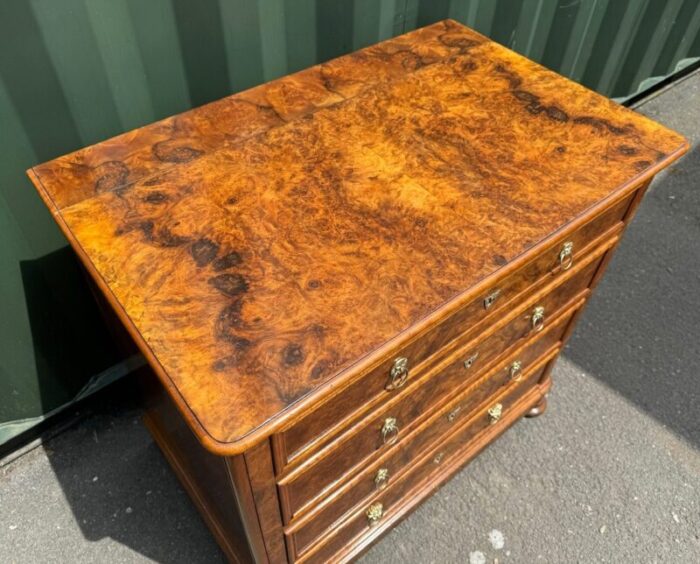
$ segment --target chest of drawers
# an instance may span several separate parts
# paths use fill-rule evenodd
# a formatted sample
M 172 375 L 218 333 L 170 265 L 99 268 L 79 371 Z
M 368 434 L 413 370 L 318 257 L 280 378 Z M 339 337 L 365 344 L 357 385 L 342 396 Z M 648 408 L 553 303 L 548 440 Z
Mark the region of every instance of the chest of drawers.
M 341 562 L 355 557 L 521 417 L 543 413 L 553 365 L 652 177 L 687 150 L 687 142 L 677 134 L 552 73 L 453 21 L 442 22 L 156 123 L 30 169 L 29 176 L 93 278 L 158 376 L 151 384 L 145 421 L 230 560 L 268 562 Z

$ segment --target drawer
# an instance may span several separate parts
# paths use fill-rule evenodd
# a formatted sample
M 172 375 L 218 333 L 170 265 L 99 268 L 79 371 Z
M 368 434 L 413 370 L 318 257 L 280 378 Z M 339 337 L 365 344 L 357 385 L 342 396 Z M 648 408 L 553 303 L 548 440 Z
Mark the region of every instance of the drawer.
M 436 361 L 440 360 L 438 351 L 483 320 L 499 316 L 514 300 L 519 301 L 565 271 L 560 264 L 560 257 L 565 243 L 572 243 L 571 261 L 574 265 L 614 229 L 622 227 L 620 223 L 630 203 L 629 196 L 568 236 L 560 237 L 536 258 L 509 274 L 446 318 L 441 324 L 410 341 L 384 362 L 371 369 L 368 374 L 346 387 L 293 426 L 274 437 L 276 468 L 281 472 L 289 465 L 307 457 L 331 440 L 343 427 L 373 406 L 388 400 L 399 391 L 400 387 L 392 384 L 392 369 L 396 358 L 410 359 L 405 373 L 408 381 L 418 378 Z M 570 267 L 569 258 L 564 257 L 564 267 Z
M 537 386 L 548 364 L 559 351 L 554 350 L 544 356 L 520 381 L 505 389 L 503 393 L 492 401 L 484 404 L 460 427 L 431 449 L 413 452 L 413 460 L 408 472 L 382 490 L 358 504 L 341 519 L 335 523 L 332 530 L 304 554 L 294 560 L 301 562 L 340 562 L 346 560 L 338 551 L 344 552 L 367 542 L 390 526 L 408 510 L 452 475 L 456 469 L 473 457 L 527 411 L 546 392 L 546 386 Z M 287 535 L 292 550 L 301 539 L 302 530 Z M 496 422 L 488 412 L 498 403 L 501 407 L 500 417 Z M 372 524 L 368 516 L 370 508 L 374 508 L 374 515 L 379 519 Z
M 508 386 L 516 386 L 526 374 L 554 349 L 558 348 L 560 340 L 575 310 L 571 309 L 536 338 L 498 363 L 496 367 L 459 394 L 458 398 L 440 409 L 401 443 L 398 448 L 392 449 L 379 459 L 368 465 L 352 480 L 320 503 L 300 519 L 293 522 L 288 530 L 293 532 L 294 545 L 299 554 L 303 553 L 309 546 L 353 507 L 379 489 L 383 489 L 401 478 L 419 455 L 433 448 L 445 436 L 461 425 L 483 404 L 499 394 Z M 512 371 L 516 361 L 520 368 L 516 371 Z
M 581 300 L 586 294 L 586 289 L 602 257 L 602 252 L 595 252 L 571 271 L 571 276 L 546 295 L 536 295 L 515 311 L 510 321 L 478 346 L 469 344 L 445 365 L 413 382 L 397 396 L 347 431 L 336 441 L 309 462 L 280 478 L 279 483 L 284 519 L 288 521 L 301 512 L 330 489 L 349 477 L 355 469 L 367 464 L 367 457 L 382 455 L 397 439 L 401 439 L 437 404 L 466 384 L 488 366 L 488 360 L 494 360 L 509 347 L 517 346 L 532 334 L 532 316 L 536 307 L 544 308 L 546 318 L 559 312 L 570 302 Z M 465 359 L 472 358 L 476 351 L 479 355 L 471 368 L 466 368 Z M 394 421 L 397 430 L 390 429 L 390 419 Z

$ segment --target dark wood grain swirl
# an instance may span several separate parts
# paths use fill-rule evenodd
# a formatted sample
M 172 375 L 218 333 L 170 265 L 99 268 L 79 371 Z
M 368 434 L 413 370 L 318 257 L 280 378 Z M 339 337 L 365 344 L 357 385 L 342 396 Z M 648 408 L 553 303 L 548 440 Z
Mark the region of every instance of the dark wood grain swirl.
M 333 385 L 352 380 L 377 348 L 400 342 L 405 332 L 427 318 L 439 320 L 441 308 L 563 227 L 654 174 L 688 148 L 682 137 L 553 73 L 449 20 L 129 133 L 34 168 L 30 174 L 74 245 L 114 300 L 202 441 L 219 453 L 237 453 L 278 428 Z

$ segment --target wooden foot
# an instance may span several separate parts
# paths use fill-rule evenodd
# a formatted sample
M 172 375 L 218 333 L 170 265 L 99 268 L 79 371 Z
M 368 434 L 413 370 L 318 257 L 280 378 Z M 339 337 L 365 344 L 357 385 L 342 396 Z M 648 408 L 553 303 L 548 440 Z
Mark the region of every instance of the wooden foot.
M 542 415 L 546 411 L 547 405 L 547 400 L 546 396 L 543 396 L 538 403 L 533 406 L 525 415 L 525 417 L 536 417 Z

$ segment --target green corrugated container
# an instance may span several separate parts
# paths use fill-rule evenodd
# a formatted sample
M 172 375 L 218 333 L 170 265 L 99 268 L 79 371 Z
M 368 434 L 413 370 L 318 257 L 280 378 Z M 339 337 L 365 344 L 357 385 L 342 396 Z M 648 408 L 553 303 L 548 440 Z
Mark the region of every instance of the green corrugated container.
M 74 257 L 23 173 L 27 167 L 136 127 L 450 16 L 527 56 L 602 93 L 623 100 L 693 63 L 700 57 L 700 3 L 696 0 L 155 0 L 1 0 L 0 15 L 0 446 L 53 413 L 139 365 L 140 358 L 122 359 L 111 342 Z

